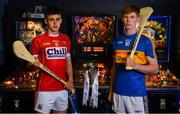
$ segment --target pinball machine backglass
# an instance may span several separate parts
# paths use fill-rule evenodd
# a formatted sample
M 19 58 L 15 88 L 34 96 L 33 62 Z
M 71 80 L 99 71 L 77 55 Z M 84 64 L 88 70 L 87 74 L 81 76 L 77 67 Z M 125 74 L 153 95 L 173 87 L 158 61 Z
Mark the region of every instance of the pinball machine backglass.
M 86 70 L 91 68 L 91 67 L 95 68 L 100 72 L 99 79 L 99 84 L 103 86 L 108 85 L 110 77 L 111 59 L 111 51 L 111 42 L 112 40 L 115 36 L 116 16 L 112 15 L 73 15 L 72 18 L 72 27 L 73 35 L 72 39 L 73 45 L 73 54 L 75 67 L 74 69 L 75 81 L 76 85 L 81 86 L 83 85 L 83 78 L 84 80 L 83 74 Z

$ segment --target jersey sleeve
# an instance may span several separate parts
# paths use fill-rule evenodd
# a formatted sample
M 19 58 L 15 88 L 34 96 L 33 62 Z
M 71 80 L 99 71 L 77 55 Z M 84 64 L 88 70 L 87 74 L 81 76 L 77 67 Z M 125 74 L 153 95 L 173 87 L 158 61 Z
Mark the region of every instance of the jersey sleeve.
M 116 44 L 115 46 L 116 42 L 115 44 L 116 40 L 114 38 L 112 41 L 112 49 L 115 50 Z
M 156 58 L 157 57 L 155 49 L 155 45 L 153 41 L 151 39 L 147 38 L 145 39 L 147 39 L 146 42 L 146 47 L 147 47 L 145 51 L 146 56 L 148 56 L 152 58 Z
M 38 44 L 38 40 L 37 42 L 36 38 L 34 38 L 31 43 L 30 50 L 31 54 L 34 56 L 38 56 L 39 51 Z
M 71 49 L 71 41 L 69 37 L 67 36 L 66 35 L 67 41 L 67 56 L 66 54 L 67 57 L 71 55 L 70 53 Z

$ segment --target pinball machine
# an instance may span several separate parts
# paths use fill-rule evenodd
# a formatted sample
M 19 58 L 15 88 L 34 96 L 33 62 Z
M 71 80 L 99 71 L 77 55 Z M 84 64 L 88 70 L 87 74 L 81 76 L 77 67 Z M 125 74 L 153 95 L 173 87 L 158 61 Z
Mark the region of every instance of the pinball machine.
M 159 65 L 159 73 L 156 75 L 146 75 L 146 84 L 148 92 L 149 106 L 149 112 L 152 113 L 164 113 L 162 112 L 170 113 L 174 112 L 176 113 L 180 112 L 180 104 L 179 106 L 180 98 L 180 88 L 179 90 L 180 84 L 180 80 L 178 75 L 176 76 L 172 71 L 172 69 L 170 63 L 170 44 L 171 38 L 170 40 L 171 26 L 171 16 L 151 16 L 148 20 L 145 26 L 145 29 L 143 33 L 145 35 L 154 41 L 155 47 L 156 52 Z
M 72 18 L 72 29 L 73 37 L 72 35 L 73 48 L 72 46 L 73 51 L 74 75 L 74 81 L 78 98 L 78 102 L 79 112 L 105 112 L 107 105 L 107 100 L 108 88 L 110 81 L 111 77 L 110 75 L 110 71 L 112 64 L 112 51 L 111 42 L 115 35 L 116 17 L 112 15 L 73 15 Z M 93 93 L 95 94 L 94 90 L 98 94 L 96 95 L 97 99 L 94 102 L 98 103 L 96 105 L 92 103 Z M 93 88 L 95 86 L 98 88 L 97 91 Z M 87 92 L 88 89 L 88 94 Z
M 36 85 L 36 81 L 39 75 L 39 69 L 33 67 L 22 60 L 18 60 L 22 64 L 18 64 L 17 66 L 7 78 L 0 85 L 0 112 L 5 113 L 9 113 L 34 112 L 33 109 L 34 101 L 34 90 Z M 45 29 L 44 22 L 44 13 L 45 7 L 43 6 L 33 6 L 35 7 L 26 8 L 26 10 L 20 11 L 21 15 L 15 18 L 15 27 L 16 39 L 14 40 L 19 40 L 23 41 L 28 50 L 32 39 L 37 36 L 43 33 L 44 33 Z

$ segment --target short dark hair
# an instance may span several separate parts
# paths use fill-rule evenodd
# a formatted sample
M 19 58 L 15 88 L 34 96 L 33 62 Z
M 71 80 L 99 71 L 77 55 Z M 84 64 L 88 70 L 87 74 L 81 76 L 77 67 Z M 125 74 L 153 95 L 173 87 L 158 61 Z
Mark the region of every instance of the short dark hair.
M 134 12 L 135 12 L 138 17 L 140 14 L 140 8 L 136 7 L 138 6 L 132 5 L 130 5 L 126 7 L 122 10 L 121 15 L 122 18 L 125 14 L 128 14 Z
M 45 13 L 45 17 L 46 19 L 48 15 L 50 15 L 57 14 L 62 15 L 61 11 L 59 11 L 61 10 L 56 7 L 46 7 Z

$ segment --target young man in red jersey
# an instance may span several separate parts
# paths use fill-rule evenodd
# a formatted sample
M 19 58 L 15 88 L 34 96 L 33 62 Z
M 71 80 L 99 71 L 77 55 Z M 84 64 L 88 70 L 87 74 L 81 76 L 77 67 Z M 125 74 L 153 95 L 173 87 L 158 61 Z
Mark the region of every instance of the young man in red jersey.
M 71 56 L 70 52 L 71 42 L 68 36 L 61 33 L 59 31 L 62 21 L 62 17 L 61 13 L 59 9 L 52 7 L 50 7 L 46 9 L 45 18 L 45 23 L 47 27 L 47 31 L 43 34 L 38 36 L 32 40 L 31 47 L 31 52 L 33 56 L 37 58 L 37 62 L 33 63 L 37 67 L 39 62 L 43 64 L 49 69 L 68 83 L 65 85 L 52 77 L 47 73 L 42 71 L 40 72 L 40 76 L 38 81 L 37 83 L 35 99 L 35 104 L 34 108 L 37 112 L 44 113 L 48 113 L 52 112 L 59 113 L 65 113 L 67 112 L 68 104 L 68 91 L 64 88 L 72 89 L 73 87 L 73 72 L 71 60 Z

